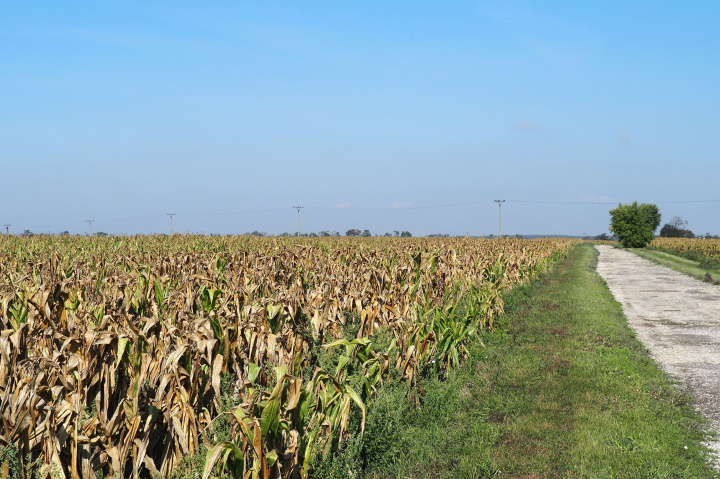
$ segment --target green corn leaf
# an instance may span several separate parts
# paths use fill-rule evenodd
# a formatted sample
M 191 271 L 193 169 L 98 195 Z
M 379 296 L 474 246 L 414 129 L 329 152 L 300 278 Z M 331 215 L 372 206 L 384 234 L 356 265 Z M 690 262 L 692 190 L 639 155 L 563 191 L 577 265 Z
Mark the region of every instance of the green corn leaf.
M 222 342 L 224 336 L 223 335 L 223 331 L 221 326 L 217 317 L 213 316 L 212 315 L 209 319 L 210 324 L 216 339 L 220 342 Z
M 260 418 L 261 434 L 264 438 L 269 434 L 274 435 L 278 432 L 279 423 L 280 397 L 276 397 L 269 400 L 263 409 Z
M 253 384 L 257 378 L 261 370 L 261 368 L 255 364 L 251 362 L 248 365 L 248 374 L 247 378 L 250 383 Z

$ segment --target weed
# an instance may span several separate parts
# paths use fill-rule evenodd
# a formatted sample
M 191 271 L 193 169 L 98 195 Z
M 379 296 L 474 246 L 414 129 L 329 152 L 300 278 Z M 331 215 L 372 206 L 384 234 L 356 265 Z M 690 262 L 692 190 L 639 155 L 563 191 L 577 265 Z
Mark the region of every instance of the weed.
M 185 456 L 169 475 L 169 479 L 198 479 L 202 477 L 206 453 L 205 447 L 202 444 L 198 453 L 191 456 Z
M 25 462 L 21 461 L 20 452 L 15 444 L 10 444 L 7 446 L 0 446 L 0 479 L 19 479 L 23 478 L 34 479 L 39 479 L 41 475 L 40 469 L 42 465 L 40 458 L 33 461 L 29 453 L 25 458 Z M 50 472 L 53 479 L 56 477 L 53 473 L 55 469 L 51 468 Z M 7 470 L 7 475 L 2 471 Z M 61 477 L 58 473 L 57 477 Z

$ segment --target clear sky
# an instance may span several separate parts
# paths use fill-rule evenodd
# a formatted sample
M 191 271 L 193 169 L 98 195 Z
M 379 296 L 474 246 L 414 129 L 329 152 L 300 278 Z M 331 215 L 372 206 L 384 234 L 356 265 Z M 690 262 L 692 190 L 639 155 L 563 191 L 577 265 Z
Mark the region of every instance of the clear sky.
M 273 234 L 297 230 L 296 205 L 302 205 L 302 231 L 368 229 L 374 234 L 406 229 L 414 234 L 498 234 L 498 208 L 493 199 L 503 199 L 503 234 L 597 234 L 608 231 L 609 210 L 622 201 L 658 203 L 665 222 L 679 214 L 694 232 L 720 234 L 720 25 L 720 1 L 661 1 L 463 2 L 447 1 L 93 2 L 0 0 L 0 224 L 11 224 L 10 231 L 83 233 L 93 219 L 93 233 L 169 233 L 169 213 L 174 213 L 175 231 L 236 234 L 257 230 Z

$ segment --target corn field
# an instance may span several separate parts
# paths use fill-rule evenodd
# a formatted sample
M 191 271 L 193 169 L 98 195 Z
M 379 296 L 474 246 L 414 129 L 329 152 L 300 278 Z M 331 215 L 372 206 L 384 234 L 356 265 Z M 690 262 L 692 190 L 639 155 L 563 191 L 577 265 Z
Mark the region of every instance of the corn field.
M 688 251 L 696 251 L 708 257 L 720 260 L 720 239 L 690 238 L 674 238 L 656 237 L 648 246 L 649 248 L 667 251 L 673 251 L 677 253 L 682 253 Z
M 411 385 L 429 370 L 441 375 L 462 362 L 468 341 L 479 329 L 490 329 L 503 311 L 502 291 L 533 278 L 567 253 L 575 241 L 559 239 L 519 240 L 376 238 L 281 239 L 238 237 L 91 237 L 0 237 L 0 419 L 0 447 L 16 446 L 23 461 L 34 464 L 40 477 L 81 478 L 93 477 L 144 478 L 169 477 L 185 457 L 204 453 L 204 477 L 310 477 L 314 459 L 348 439 L 351 413 L 360 417 L 363 431 L 366 406 L 391 373 Z M 316 360 L 319 351 L 335 351 L 337 359 L 330 370 Z M 360 381 L 349 382 L 347 367 L 355 363 Z M 380 349 L 374 339 L 380 330 L 391 339 Z M 1 464 L 0 477 L 10 474 L 8 462 Z

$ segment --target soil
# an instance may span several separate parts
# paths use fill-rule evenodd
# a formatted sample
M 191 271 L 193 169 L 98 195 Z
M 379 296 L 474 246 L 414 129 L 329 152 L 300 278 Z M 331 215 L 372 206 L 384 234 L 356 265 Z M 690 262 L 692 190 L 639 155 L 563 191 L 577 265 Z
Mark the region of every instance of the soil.
M 599 256 L 597 271 L 604 279 L 615 298 L 621 305 L 631 327 L 655 360 L 689 392 L 694 399 L 696 409 L 709 419 L 711 429 L 720 434 L 720 286 L 702 282 L 646 260 L 630 252 L 604 245 L 597 245 Z M 720 436 L 707 444 L 716 454 L 716 465 L 720 468 Z

